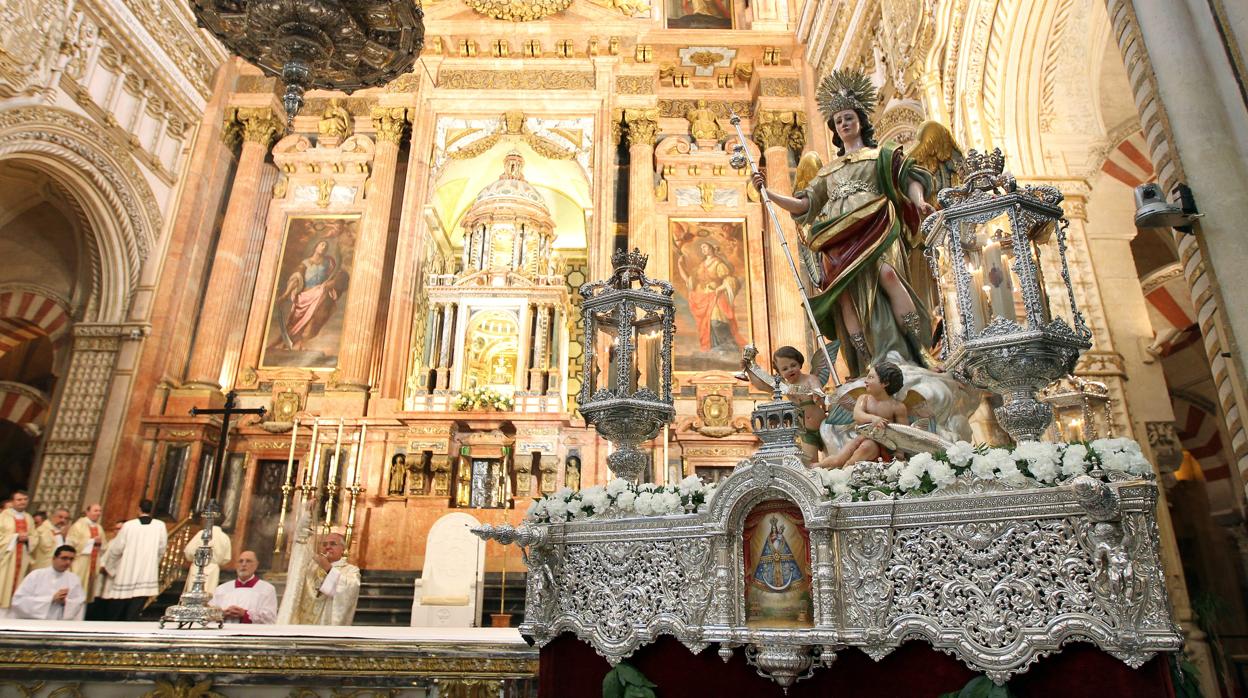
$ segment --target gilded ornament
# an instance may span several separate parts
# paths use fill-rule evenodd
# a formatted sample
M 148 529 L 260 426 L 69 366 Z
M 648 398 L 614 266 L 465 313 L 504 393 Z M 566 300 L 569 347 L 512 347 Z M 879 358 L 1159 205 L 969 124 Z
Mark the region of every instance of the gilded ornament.
M 723 135 L 723 131 L 718 122 L 714 111 L 709 108 L 706 100 L 699 99 L 693 108 L 686 112 L 685 118 L 689 121 L 691 134 L 696 141 L 718 141 Z
M 717 52 L 707 50 L 703 50 L 692 53 L 688 58 L 692 64 L 701 68 L 710 68 L 723 61 L 726 57 L 722 54 Z
M 654 145 L 659 131 L 659 109 L 652 107 L 647 108 L 623 109 L 622 119 L 625 126 L 630 147 L 634 145 Z
M 651 3 L 646 0 L 591 0 L 592 2 L 606 8 L 616 10 L 629 17 L 633 17 L 648 16 L 651 12 Z
M 376 138 L 378 142 L 386 142 L 399 144 L 402 140 L 408 120 L 408 114 L 406 109 L 401 107 L 373 107 L 371 114 L 372 121 L 376 132 Z
M 816 94 L 816 99 L 821 112 L 826 120 L 831 120 L 836 113 L 848 110 L 856 110 L 869 115 L 873 113 L 877 102 L 877 92 L 869 77 L 860 70 L 837 70 L 822 80 Z
M 616 91 L 620 94 L 629 94 L 633 95 L 654 94 L 655 90 L 655 81 L 653 75 L 621 75 L 616 77 Z
M 756 115 L 756 121 L 752 136 L 754 141 L 764 150 L 775 147 L 788 148 L 799 150 L 805 145 L 803 125 L 805 118 L 803 113 L 794 111 L 760 110 Z
M 242 124 L 244 142 L 258 143 L 267 149 L 278 135 L 285 132 L 285 126 L 281 119 L 270 109 L 262 107 L 240 107 L 235 112 L 235 119 Z
M 707 100 L 707 105 L 718 118 L 727 119 L 734 112 L 744 118 L 751 116 L 754 112 L 754 106 L 752 102 L 747 100 Z M 689 110 L 697 107 L 697 100 L 691 99 L 659 99 L 658 104 L 659 116 L 670 118 L 684 118 Z
M 494 19 L 517 22 L 534 21 L 560 12 L 568 8 L 573 0 L 464 0 L 465 4 L 478 13 Z
M 222 694 L 211 690 L 213 685 L 212 679 L 208 679 L 194 683 L 188 677 L 178 677 L 176 681 L 156 680 L 154 689 L 142 695 L 141 698 L 228 698 Z
M 324 178 L 316 180 L 317 194 L 317 205 L 323 208 L 328 207 L 330 203 L 334 187 L 334 182 L 332 179 Z
M 799 80 L 796 78 L 764 78 L 759 80 L 759 93 L 762 96 L 781 97 L 797 97 L 799 94 Z
M 439 74 L 439 87 L 447 89 L 533 90 L 592 90 L 596 87 L 594 73 L 587 71 L 557 70 L 521 70 L 499 71 L 461 70 L 445 70 Z
M 324 110 L 318 123 L 318 144 L 327 147 L 335 147 L 353 133 L 354 122 L 350 114 L 344 106 L 340 98 L 332 98 Z

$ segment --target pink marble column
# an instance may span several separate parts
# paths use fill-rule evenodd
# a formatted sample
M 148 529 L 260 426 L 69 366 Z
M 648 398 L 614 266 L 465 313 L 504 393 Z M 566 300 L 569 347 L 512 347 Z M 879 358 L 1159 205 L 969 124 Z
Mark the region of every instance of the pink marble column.
M 227 137 L 241 126 L 243 140 L 241 153 L 215 253 L 187 374 L 187 387 L 221 389 L 220 378 L 231 337 L 239 318 L 246 317 L 245 309 L 253 299 L 239 290 L 248 286 L 248 271 L 245 262 L 255 237 L 263 238 L 264 227 L 255 225 L 263 217 L 272 196 L 273 168 L 265 162 L 271 143 L 284 130 L 282 119 L 268 107 L 243 107 L 234 111 L 232 120 L 237 126 L 226 129 Z
M 655 228 L 656 206 L 654 171 L 654 147 L 659 130 L 657 109 L 625 109 L 624 114 L 630 157 L 629 186 L 629 249 L 637 248 L 654 258 L 658 257 L 659 239 Z M 659 375 L 658 343 L 655 338 L 639 337 L 637 365 L 642 374 L 642 382 L 654 391 L 659 389 Z M 649 269 L 650 274 L 656 274 L 657 260 Z
M 765 239 L 768 301 L 771 345 L 773 349 L 785 345 L 795 346 L 806 352 L 807 340 L 806 320 L 803 308 L 796 302 L 801 292 L 780 244 L 780 237 L 774 229 L 770 215 L 764 215 L 767 232 Z M 803 142 L 801 126 L 796 113 L 760 110 L 757 115 L 753 138 L 763 152 L 767 189 L 777 194 L 791 195 L 793 190 L 788 157 L 790 146 L 800 149 Z M 795 261 L 799 261 L 799 244 L 795 223 L 790 215 L 777 208 L 781 234 L 786 239 Z
M 376 131 L 376 143 L 371 176 L 366 195 L 366 209 L 361 228 L 345 312 L 343 334 L 338 371 L 340 389 L 365 391 L 369 389 L 376 325 L 376 316 L 381 294 L 394 185 L 400 145 L 407 125 L 406 109 L 401 107 L 375 107 L 371 115 Z

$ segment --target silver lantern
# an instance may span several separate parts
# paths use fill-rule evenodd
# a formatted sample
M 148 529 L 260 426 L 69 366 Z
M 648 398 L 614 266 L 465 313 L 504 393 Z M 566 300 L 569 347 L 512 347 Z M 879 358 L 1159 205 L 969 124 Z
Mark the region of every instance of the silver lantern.
M 1064 197 L 1055 186 L 1018 186 L 1013 177 L 1004 171 L 1004 158 L 999 148 L 990 153 L 969 152 L 962 169 L 963 186 L 941 190 L 937 197 L 943 209 L 927 218 L 923 226 L 929 264 L 940 289 L 940 306 L 945 325 L 941 359 L 958 378 L 1001 395 L 1004 403 L 995 410 L 998 422 L 1017 441 L 1038 440 L 1053 419 L 1052 407 L 1036 399 L 1036 391 L 1058 378 L 1071 373 L 1080 354 L 1090 347 L 1091 333 L 1075 303 L 1066 257 L 1066 222 L 1060 203 Z M 1052 314 L 1041 262 L 1041 254 L 1056 254 L 1069 303 L 1071 323 Z
M 644 272 L 649 257 L 636 249 L 629 253 L 618 249 L 612 257 L 613 272 L 609 280 L 586 283 L 580 289 L 585 337 L 585 357 L 582 386 L 579 396 L 579 411 L 615 449 L 607 459 L 608 466 L 617 476 L 637 481 L 647 466 L 648 457 L 637 445 L 655 437 L 674 417 L 671 358 L 674 332 L 673 288 L 669 283 L 647 277 Z M 652 356 L 638 356 L 643 344 Z
M 1054 425 L 1050 432 L 1056 440 L 1071 442 L 1086 441 L 1114 437 L 1113 420 L 1113 403 L 1107 386 L 1102 382 L 1090 380 L 1074 375 L 1069 375 L 1054 382 L 1041 391 L 1039 399 L 1052 407 L 1055 415 Z

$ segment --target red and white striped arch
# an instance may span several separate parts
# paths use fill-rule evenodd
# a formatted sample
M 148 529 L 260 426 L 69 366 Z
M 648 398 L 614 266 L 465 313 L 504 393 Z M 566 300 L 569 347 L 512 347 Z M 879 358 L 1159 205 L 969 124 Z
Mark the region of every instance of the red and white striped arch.
M 48 416 L 48 400 L 42 393 L 24 385 L 7 382 L 0 382 L 0 420 L 12 422 L 32 436 L 37 437 L 42 433 Z
M 1155 179 L 1155 171 L 1152 163 L 1145 154 L 1148 148 L 1142 131 L 1137 131 L 1122 141 L 1107 157 L 1101 168 L 1103 172 L 1132 188 Z
M 1183 448 L 1191 453 L 1200 465 L 1206 481 L 1214 481 L 1229 478 L 1229 464 L 1224 451 L 1223 440 L 1218 425 L 1218 417 L 1195 403 L 1176 397 L 1172 401 L 1178 432 Z
M 47 336 L 58 349 L 68 339 L 71 322 L 67 309 L 61 302 L 42 294 L 27 290 L 0 290 L 0 356 L 23 343 L 40 336 Z

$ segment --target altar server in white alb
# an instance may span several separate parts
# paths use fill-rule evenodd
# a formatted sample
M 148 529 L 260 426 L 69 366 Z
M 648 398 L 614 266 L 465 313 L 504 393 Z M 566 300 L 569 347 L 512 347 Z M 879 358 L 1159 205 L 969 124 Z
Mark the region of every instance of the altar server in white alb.
M 166 525 L 152 516 L 154 508 L 152 501 L 144 498 L 139 504 L 140 516 L 125 523 L 108 547 L 102 566 L 107 578 L 102 597 L 110 602 L 104 620 L 136 621 L 146 598 L 159 594 L 159 564 L 167 545 Z
M 218 585 L 213 593 L 210 604 L 222 609 L 226 622 L 250 624 L 272 624 L 276 620 L 278 608 L 276 592 L 272 584 L 260 579 L 255 573 L 258 566 L 258 560 L 254 551 L 243 551 L 235 561 L 237 579 Z
M 219 582 L 220 566 L 228 563 L 232 555 L 232 545 L 229 537 L 220 526 L 214 525 L 210 545 L 212 551 L 211 558 L 204 568 L 205 579 L 203 588 L 205 592 L 211 594 L 216 588 Z M 191 585 L 198 571 L 194 561 L 195 554 L 202 544 L 202 530 L 191 537 L 184 549 L 184 556 L 190 566 L 186 581 L 187 587 Z
M 11 610 L 15 618 L 46 620 L 82 620 L 85 608 L 85 594 L 78 577 L 69 569 L 76 555 L 74 547 L 69 545 L 61 545 L 54 552 L 49 566 L 32 571 L 26 576 L 12 597 Z

